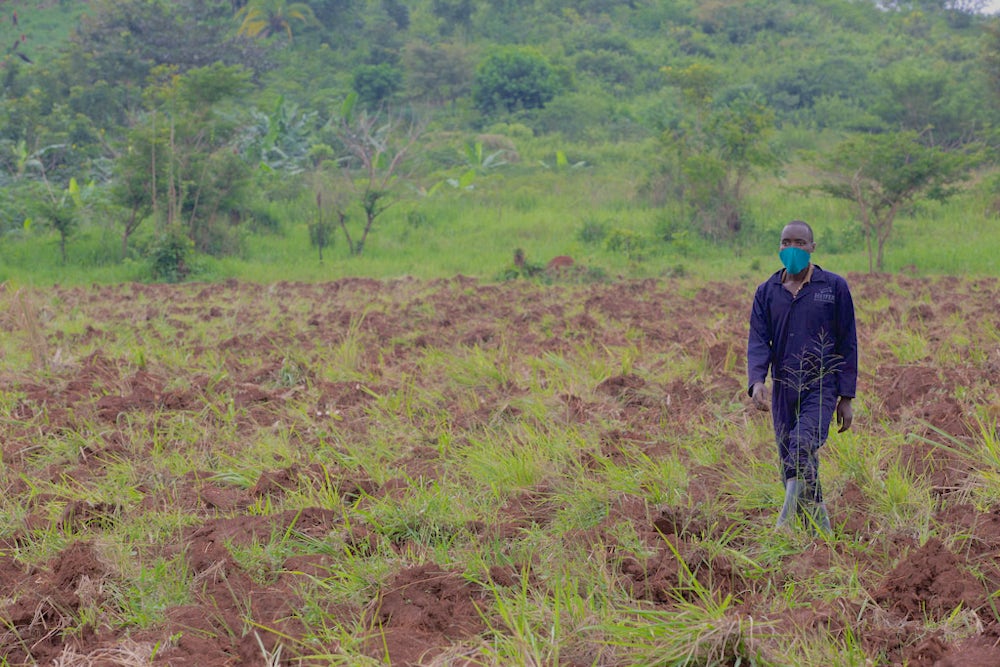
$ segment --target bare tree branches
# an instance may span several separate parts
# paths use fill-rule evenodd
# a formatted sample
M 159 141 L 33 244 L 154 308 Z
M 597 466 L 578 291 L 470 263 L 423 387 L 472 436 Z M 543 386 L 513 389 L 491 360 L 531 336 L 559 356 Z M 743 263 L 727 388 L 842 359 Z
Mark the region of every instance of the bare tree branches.
M 337 122 L 335 132 L 347 155 L 341 160 L 341 171 L 353 194 L 350 203 L 357 203 L 363 212 L 364 222 L 359 238 L 353 239 L 348 228 L 348 202 L 344 201 L 338 208 L 338 218 L 351 255 L 360 255 L 377 218 L 400 199 L 398 181 L 406 179 L 409 175 L 404 169 L 413 149 L 427 127 L 423 119 L 382 110 L 371 112 L 363 110 L 356 115 L 352 114 L 353 101 L 349 100 L 342 115 Z

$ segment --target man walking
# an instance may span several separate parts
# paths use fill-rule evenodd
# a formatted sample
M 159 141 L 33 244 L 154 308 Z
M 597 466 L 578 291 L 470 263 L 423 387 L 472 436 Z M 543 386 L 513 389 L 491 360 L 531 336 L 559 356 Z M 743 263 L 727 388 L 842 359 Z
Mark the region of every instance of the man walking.
M 852 400 L 855 395 L 857 378 L 857 340 L 853 300 L 846 280 L 812 263 L 811 256 L 816 246 L 811 227 L 803 221 L 796 220 L 787 224 L 781 232 L 779 256 L 784 267 L 757 287 L 751 312 L 748 342 L 748 392 L 757 408 L 765 411 L 769 405 L 765 382 L 769 369 L 772 380 L 771 411 L 785 490 L 785 498 L 776 525 L 781 528 L 796 514 L 804 516 L 814 530 L 829 534 L 831 527 L 819 480 L 817 451 L 826 441 L 834 413 L 841 433 L 850 428 L 853 420 Z

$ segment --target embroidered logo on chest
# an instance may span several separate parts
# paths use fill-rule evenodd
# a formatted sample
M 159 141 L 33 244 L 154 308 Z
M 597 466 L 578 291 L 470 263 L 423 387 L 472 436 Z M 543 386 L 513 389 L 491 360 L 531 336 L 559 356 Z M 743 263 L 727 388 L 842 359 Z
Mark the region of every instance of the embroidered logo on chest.
M 834 291 L 832 287 L 828 287 L 818 291 L 814 295 L 814 301 L 827 302 L 831 303 L 835 302 L 835 296 Z

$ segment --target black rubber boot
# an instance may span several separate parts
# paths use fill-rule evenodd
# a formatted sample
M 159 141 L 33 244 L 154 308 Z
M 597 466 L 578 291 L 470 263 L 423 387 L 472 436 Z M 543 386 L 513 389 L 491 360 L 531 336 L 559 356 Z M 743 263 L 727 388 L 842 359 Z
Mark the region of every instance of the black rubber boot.
M 829 535 L 833 532 L 827 508 L 823 501 L 820 483 L 817 479 L 814 485 L 804 484 L 801 490 L 801 498 L 799 510 L 806 526 L 813 535 Z
M 801 511 L 801 506 L 802 484 L 798 478 L 788 478 L 785 483 L 785 487 L 786 491 L 783 505 L 779 514 L 776 524 L 777 529 L 787 526 L 788 522 Z
M 828 535 L 832 534 L 832 527 L 828 511 L 824 502 L 809 502 L 805 512 L 805 518 L 811 531 L 813 534 Z

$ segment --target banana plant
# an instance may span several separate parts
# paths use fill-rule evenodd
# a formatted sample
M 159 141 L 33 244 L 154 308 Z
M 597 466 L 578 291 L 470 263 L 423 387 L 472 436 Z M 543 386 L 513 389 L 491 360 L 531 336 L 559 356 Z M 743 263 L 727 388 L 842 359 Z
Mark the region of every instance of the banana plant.
M 242 153 L 268 171 L 283 171 L 295 175 L 303 170 L 302 164 L 308 158 L 309 144 L 309 126 L 316 114 L 301 112 L 296 104 L 287 102 L 283 96 L 278 99 L 273 111 L 269 114 L 258 110 L 250 110 L 254 122 L 244 129 L 240 142 Z
M 46 181 L 46 191 L 35 204 L 38 218 L 47 226 L 59 234 L 59 245 L 61 257 L 64 265 L 67 261 L 67 243 L 79 226 L 80 222 L 93 205 L 97 196 L 97 185 L 92 181 L 82 187 L 75 178 L 71 178 L 66 188 L 61 191 L 55 189 Z
M 474 169 L 480 171 L 487 171 L 507 164 L 507 160 L 503 159 L 505 151 L 501 149 L 484 155 L 483 145 L 481 141 L 471 141 L 466 144 L 466 160 L 468 165 Z
M 478 141 L 469 141 L 465 147 L 465 157 L 468 168 L 459 176 L 446 178 L 436 183 L 426 191 L 425 196 L 431 196 L 443 186 L 448 185 L 454 189 L 470 191 L 474 189 L 474 183 L 478 175 L 508 164 L 507 160 L 503 158 L 505 151 L 501 149 L 484 155 L 483 143 Z
M 554 169 L 558 171 L 573 170 L 581 169 L 587 166 L 586 161 L 579 161 L 571 164 L 563 150 L 557 150 L 555 156 L 555 163 L 554 167 L 543 161 L 539 161 L 539 163 L 543 168 L 550 169 Z

